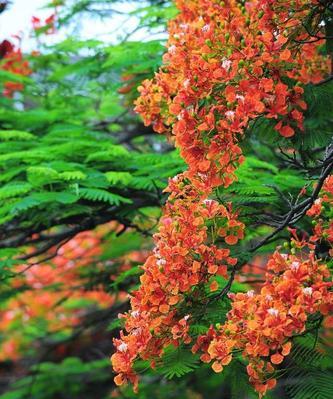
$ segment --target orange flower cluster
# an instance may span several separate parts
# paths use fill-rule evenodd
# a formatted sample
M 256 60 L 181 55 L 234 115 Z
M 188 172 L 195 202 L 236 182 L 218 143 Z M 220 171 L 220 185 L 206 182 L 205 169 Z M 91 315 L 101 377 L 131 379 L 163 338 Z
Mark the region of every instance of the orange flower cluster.
M 24 59 L 20 48 L 16 48 L 12 43 L 5 39 L 0 45 L 0 69 L 7 71 L 16 75 L 29 76 L 32 72 L 29 66 L 28 61 Z M 18 82 L 9 81 L 4 83 L 4 88 L 3 95 L 10 98 L 12 97 L 15 91 L 19 91 L 23 90 L 24 86 L 22 83 Z
M 217 283 L 211 278 L 216 275 L 227 277 L 227 267 L 235 265 L 238 260 L 231 257 L 229 248 L 219 248 L 213 243 L 217 238 L 231 245 L 236 243 L 243 235 L 244 225 L 237 220 L 230 207 L 226 207 L 213 200 L 205 200 L 205 193 L 192 185 L 185 176 L 177 176 L 171 180 L 168 189 L 171 193 L 162 218 L 160 222 L 159 232 L 155 235 L 155 246 L 154 254 L 148 258 L 143 268 L 144 273 L 141 277 L 141 288 L 132 294 L 131 302 L 132 310 L 124 316 L 126 320 L 126 329 L 129 335 L 121 334 L 121 339 L 114 340 L 118 351 L 112 357 L 113 367 L 119 373 L 115 381 L 119 385 L 128 380 L 137 385 L 138 379 L 133 370 L 133 363 L 139 355 L 142 359 L 151 359 L 162 354 L 163 348 L 172 343 L 177 345 L 180 340 L 189 343 L 191 340 L 188 334 L 188 323 L 189 315 L 180 315 L 177 310 L 195 298 L 198 302 L 202 293 L 199 287 L 208 282 L 212 292 L 218 289 Z
M 328 69 L 328 60 L 318 55 L 316 50 L 322 41 L 298 46 L 290 40 L 290 36 L 300 41 L 308 37 L 301 24 L 302 19 L 308 14 L 312 4 L 320 4 L 315 0 L 296 0 L 292 12 L 288 1 L 253 0 L 246 2 L 244 7 L 236 0 L 222 1 L 185 1 L 177 0 L 176 4 L 180 10 L 179 16 L 169 24 L 168 52 L 164 56 L 164 65 L 152 81 L 144 81 L 139 90 L 142 94 L 136 102 L 136 109 L 143 117 L 145 124 L 152 124 L 156 132 L 171 132 L 192 174 L 203 174 L 209 186 L 220 184 L 229 185 L 233 180 L 233 171 L 242 158 L 237 143 L 251 119 L 263 116 L 277 121 L 275 128 L 282 136 L 289 137 L 303 130 L 303 111 L 307 106 L 302 99 L 303 88 L 297 85 L 289 89 L 286 79 L 294 79 L 301 83 L 317 82 Z
M 283 254 L 276 251 L 267 264 L 268 271 L 265 284 L 257 295 L 254 291 L 228 295 L 232 300 L 232 309 L 228 314 L 227 321 L 223 326 L 219 326 L 215 329 L 211 328 L 208 334 L 198 338 L 197 344 L 193 348 L 194 352 L 200 349 L 205 352 L 200 358 L 205 362 L 213 362 L 212 367 L 214 371 L 221 372 L 224 365 L 231 363 L 233 350 L 240 350 L 245 358 L 249 360 L 247 368 L 251 383 L 260 394 L 264 394 L 275 385 L 276 380 L 271 377 L 274 371 L 274 365 L 280 364 L 289 353 L 292 345 L 291 339 L 294 335 L 304 333 L 308 316 L 320 311 L 324 316 L 333 311 L 333 293 L 330 289 L 333 283 L 328 281 L 330 274 L 326 265 L 318 261 L 312 251 L 307 255 L 301 252 L 298 256 Z
M 321 241 L 325 241 L 330 247 L 329 251 L 329 255 L 333 256 L 333 218 L 325 218 L 323 217 L 326 212 L 332 209 L 333 205 L 333 174 L 326 179 L 322 189 L 323 195 L 317 199 L 312 207 L 307 211 L 307 215 L 314 218 L 315 222 L 314 233 L 310 240 L 314 243 Z
M 172 179 L 167 187 L 170 194 L 155 239 L 156 244 L 155 253 L 146 261 L 139 291 L 133 292 L 131 302 L 132 310 L 125 315 L 125 330 L 115 342 L 117 351 L 112 357 L 113 368 L 118 374 L 114 380 L 119 386 L 129 380 L 137 390 L 138 378 L 133 369 L 133 363 L 138 357 L 151 361 L 152 366 L 168 344 L 190 343 L 189 322 L 192 316 L 184 311 L 203 296 L 203 286 L 208 283 L 212 291 L 218 289 L 217 283 L 210 278 L 217 273 L 227 278 L 227 269 L 237 264 L 237 259 L 231 257 L 227 245 L 234 245 L 243 235 L 244 226 L 233 212 L 230 203 L 226 207 L 211 199 L 215 188 L 222 185 L 227 188 L 235 179 L 234 173 L 243 158 L 239 143 L 250 121 L 262 116 L 275 121 L 275 128 L 284 138 L 303 133 L 303 112 L 306 108 L 301 85 L 322 79 L 328 69 L 328 60 L 316 52 L 322 41 L 298 45 L 308 38 L 301 21 L 309 14 L 312 5 L 321 8 L 318 0 L 295 0 L 291 9 L 290 1 L 254 0 L 243 3 L 235 0 L 175 0 L 181 13 L 170 23 L 168 49 L 164 57 L 164 64 L 152 81 L 144 81 L 139 89 L 141 95 L 136 102 L 136 111 L 141 114 L 146 125 L 151 124 L 156 132 L 168 134 L 173 138 L 188 166 L 188 171 Z M 272 361 L 276 363 L 287 353 L 290 345 L 278 332 L 272 336 L 275 325 L 280 328 L 288 319 L 297 327 L 290 333 L 304 329 L 306 319 L 298 320 L 297 315 L 288 316 L 280 293 L 274 290 L 286 277 L 291 278 L 296 290 L 289 302 L 296 306 L 305 295 L 303 289 L 311 288 L 315 294 L 316 301 L 310 306 L 300 310 L 300 314 L 308 314 L 327 300 L 318 298 L 316 291 L 324 297 L 328 290 L 323 281 L 326 269 L 310 257 L 308 261 L 292 259 L 287 256 L 282 275 L 277 274 L 271 285 L 267 282 L 263 293 L 248 300 L 240 296 L 235 298 L 227 333 L 212 329 L 196 343 L 193 350 L 204 349 L 203 361 L 214 360 L 213 367 L 217 372 L 230 361 L 232 349 L 249 343 L 245 353 L 251 360 L 249 368 L 250 379 L 261 393 L 275 383 L 271 380 L 266 384 L 259 382 L 262 374 L 274 370 L 270 362 L 261 360 L 265 349 L 254 347 L 251 332 L 247 333 L 247 314 L 252 316 L 251 330 L 261 333 L 261 322 L 266 325 L 268 355 L 274 350 Z M 290 276 L 289 261 L 298 262 L 309 272 L 305 280 Z M 272 302 L 266 309 L 260 298 L 272 295 Z M 259 310 L 258 319 L 252 314 L 255 309 Z M 293 88 L 287 85 L 287 81 L 294 81 Z M 281 318 L 281 325 L 275 322 Z
M 265 394 L 267 390 L 275 386 L 274 365 L 280 364 L 289 353 L 292 346 L 291 338 L 295 335 L 304 333 L 309 315 L 319 313 L 325 317 L 324 325 L 332 327 L 333 297 L 333 284 L 328 267 L 324 262 L 315 258 L 316 243 L 323 240 L 330 245 L 329 254 L 332 255 L 333 236 L 332 231 L 332 221 L 329 215 L 333 201 L 333 174 L 325 180 L 319 197 L 306 214 L 311 217 L 317 217 L 314 221 L 314 234 L 307 239 L 299 239 L 295 230 L 289 229 L 292 235 L 291 244 L 293 249 L 290 255 L 276 251 L 267 263 L 266 280 L 259 293 L 250 290 L 246 293 L 228 294 L 232 301 L 232 310 L 228 313 L 226 323 L 215 328 L 211 327 L 207 334 L 199 337 L 192 350 L 195 352 L 199 350 L 203 351 L 201 360 L 208 363 L 213 361 L 212 367 L 214 371 L 221 372 L 224 366 L 231 362 L 233 351 L 241 351 L 243 356 L 250 362 L 247 368 L 250 381 L 261 396 Z M 324 204 L 328 205 L 326 210 Z
M 58 7 L 65 5 L 63 0 L 52 0 L 51 4 L 49 5 L 54 7 L 54 12 L 48 17 L 43 20 L 41 18 L 34 16 L 31 18 L 32 26 L 34 31 L 37 36 L 41 34 L 51 35 L 55 33 L 56 33 L 56 25 L 58 14 Z
M 16 289 L 18 294 L 7 302 L 0 314 L 0 332 L 3 332 L 6 339 L 2 340 L 0 360 L 17 359 L 30 345 L 35 335 L 29 335 L 27 331 L 41 324 L 41 328 L 51 332 L 60 331 L 70 333 L 74 327 L 78 325 L 90 309 L 111 307 L 117 301 L 124 301 L 127 293 L 121 292 L 117 295 L 106 293 L 102 286 L 89 287 L 89 266 L 94 264 L 94 268 L 104 270 L 106 265 L 100 262 L 99 258 L 103 253 L 103 237 L 112 230 L 117 231 L 122 227 L 112 222 L 93 231 L 84 232 L 79 234 L 59 249 L 57 256 L 48 262 L 42 262 L 35 264 L 31 267 L 23 264 L 16 267 L 16 272 L 21 274 L 12 279 L 12 287 Z M 120 266 L 116 270 L 128 270 L 131 266 L 131 261 L 138 262 L 144 261 L 146 257 L 144 252 L 127 254 L 124 258 L 119 259 Z
M 54 34 L 56 30 L 55 26 L 56 18 L 56 14 L 52 14 L 47 18 L 43 21 L 39 18 L 34 16 L 32 18 L 32 23 L 34 31 L 38 34 L 43 33 L 48 34 L 46 35 Z

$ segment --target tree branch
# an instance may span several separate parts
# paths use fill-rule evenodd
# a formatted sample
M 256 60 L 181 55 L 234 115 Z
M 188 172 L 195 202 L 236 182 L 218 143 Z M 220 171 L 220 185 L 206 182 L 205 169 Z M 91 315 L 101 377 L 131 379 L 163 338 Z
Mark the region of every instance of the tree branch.
M 247 251 L 251 253 L 255 253 L 260 248 L 276 239 L 278 234 L 286 228 L 296 223 L 301 219 L 314 203 L 318 196 L 327 177 L 329 176 L 333 169 L 333 142 L 327 148 L 322 170 L 315 187 L 310 197 L 298 204 L 298 197 L 295 202 L 291 207 L 288 213 L 282 217 L 280 217 L 282 221 L 275 230 Z M 229 292 L 235 278 L 236 272 L 242 268 L 247 262 L 242 262 L 233 267 L 228 281 L 224 287 L 213 299 L 221 299 Z

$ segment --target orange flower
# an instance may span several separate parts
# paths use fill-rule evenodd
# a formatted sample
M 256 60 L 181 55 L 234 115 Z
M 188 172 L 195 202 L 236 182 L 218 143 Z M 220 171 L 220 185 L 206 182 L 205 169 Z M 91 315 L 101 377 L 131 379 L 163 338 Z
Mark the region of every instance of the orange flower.
M 289 61 L 291 57 L 291 51 L 289 49 L 285 49 L 285 50 L 281 52 L 280 57 L 281 60 L 285 61 Z
M 237 244 L 244 235 L 244 226 L 228 205 L 224 206 L 210 198 L 218 186 L 227 187 L 236 180 L 235 171 L 244 159 L 238 142 L 250 122 L 261 116 L 277 120 L 275 130 L 284 137 L 291 137 L 303 129 L 303 111 L 307 108 L 303 98 L 304 89 L 294 84 L 289 87 L 284 82 L 292 80 L 302 83 L 314 82 L 328 71 L 328 58 L 317 53 L 320 42 L 300 46 L 294 51 L 288 36 L 302 40 L 305 32 L 301 22 L 310 12 L 312 0 L 299 0 L 301 11 L 290 10 L 288 1 L 255 0 L 241 10 L 237 1 L 231 0 L 222 4 L 218 1 L 175 0 L 180 12 L 169 24 L 169 39 L 162 67 L 151 81 L 144 81 L 139 88 L 140 96 L 136 102 L 136 111 L 140 113 L 146 125 L 151 124 L 155 131 L 172 137 L 188 167 L 187 171 L 170 180 L 167 191 L 169 195 L 155 239 L 154 255 L 144 265 L 140 288 L 133 295 L 131 301 L 132 311 L 125 315 L 127 336 L 123 333 L 122 341 L 129 347 L 125 357 L 116 340 L 117 356 L 113 367 L 129 381 L 133 377 L 133 363 L 138 358 L 153 360 L 162 354 L 164 348 L 171 343 L 186 342 L 190 339 L 182 322 L 181 311 L 188 293 L 199 303 L 204 299 L 202 287 L 207 284 L 213 290 L 218 290 L 218 283 L 212 277 L 218 273 L 227 278 L 227 267 L 234 267 L 238 261 L 224 246 Z M 326 266 L 319 274 L 317 262 L 312 258 L 306 261 L 276 252 L 268 262 L 269 274 L 261 292 L 232 295 L 232 308 L 223 327 L 209 328 L 206 334 L 199 337 L 191 350 L 202 351 L 201 359 L 205 362 L 213 361 L 213 370 L 219 373 L 230 360 L 233 348 L 240 349 L 249 361 L 249 380 L 262 395 L 277 382 L 270 376 L 274 369 L 267 357 L 273 348 L 272 362 L 278 363 L 290 349 L 289 338 L 296 332 L 304 331 L 307 316 L 328 303 L 328 290 L 321 285 Z M 287 27 L 285 10 L 289 10 Z M 314 285 L 307 286 L 308 281 L 314 281 Z
M 274 364 L 278 364 L 282 363 L 284 358 L 281 354 L 277 353 L 273 354 L 270 358 L 272 363 Z

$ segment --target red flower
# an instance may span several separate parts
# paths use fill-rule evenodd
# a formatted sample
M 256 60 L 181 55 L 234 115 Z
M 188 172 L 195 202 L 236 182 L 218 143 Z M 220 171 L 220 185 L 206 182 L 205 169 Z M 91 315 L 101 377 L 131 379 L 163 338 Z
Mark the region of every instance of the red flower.
M 14 50 L 14 45 L 10 42 L 7 40 L 5 40 L 0 43 L 0 59 L 2 59 L 3 58 Z

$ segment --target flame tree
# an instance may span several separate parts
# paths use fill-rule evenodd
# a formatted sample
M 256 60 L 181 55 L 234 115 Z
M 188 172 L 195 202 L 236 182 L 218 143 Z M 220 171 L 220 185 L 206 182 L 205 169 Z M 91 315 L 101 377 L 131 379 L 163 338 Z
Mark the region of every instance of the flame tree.
M 36 44 L 31 54 L 23 53 L 24 37 L 7 38 L 0 45 L 0 168 L 0 277 L 1 281 L 0 366 L 1 399 L 112 398 L 272 398 L 332 398 L 332 245 L 333 157 L 331 125 L 333 100 L 332 85 L 332 5 L 330 1 L 293 0 L 215 1 L 210 0 L 126 2 L 110 0 L 52 1 L 48 4 L 50 12 L 47 17 L 33 16 L 31 30 Z M 102 20 L 104 33 L 88 40 L 80 25 L 98 24 Z M 4 24 L 9 3 L 1 4 Z M 109 366 L 111 352 L 115 378 Z

